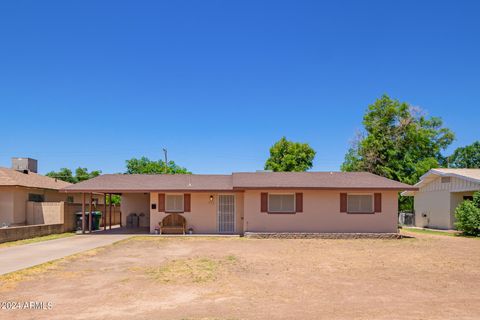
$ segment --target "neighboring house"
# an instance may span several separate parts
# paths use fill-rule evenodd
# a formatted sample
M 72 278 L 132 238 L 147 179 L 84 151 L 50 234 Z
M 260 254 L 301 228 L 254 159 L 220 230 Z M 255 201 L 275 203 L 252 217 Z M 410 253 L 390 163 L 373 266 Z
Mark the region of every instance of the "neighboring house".
M 421 177 L 419 182 L 414 186 L 418 188 L 418 191 L 406 191 L 401 194 L 405 196 L 414 196 L 415 224 L 419 227 L 423 227 L 443 229 L 455 229 L 455 209 L 459 203 L 467 199 L 472 199 L 474 192 L 480 190 L 480 169 L 460 169 L 440 168 L 431 170 Z
M 59 192 L 60 189 L 70 186 L 72 184 L 59 180 L 37 174 L 37 160 L 28 158 L 12 158 L 12 168 L 6 168 L 0 167 L 0 226 L 18 226 L 30 224 L 27 218 L 28 202 L 58 202 L 81 203 L 81 195 L 77 194 L 72 194 L 68 195 L 63 192 Z M 95 198 L 98 203 L 103 203 L 103 198 L 97 195 Z
M 417 188 L 372 174 L 361 172 L 314 172 L 288 173 L 257 172 L 253 173 L 234 173 L 230 175 L 145 175 L 107 174 L 64 188 L 64 192 L 122 194 L 121 206 L 123 225 L 127 225 L 129 215 L 135 213 L 146 217 L 144 224 L 153 233 L 160 223 L 168 214 L 179 214 L 186 218 L 187 228 L 192 228 L 194 233 L 219 233 L 242 234 L 246 232 L 279 232 L 386 233 L 397 232 L 398 192 Z

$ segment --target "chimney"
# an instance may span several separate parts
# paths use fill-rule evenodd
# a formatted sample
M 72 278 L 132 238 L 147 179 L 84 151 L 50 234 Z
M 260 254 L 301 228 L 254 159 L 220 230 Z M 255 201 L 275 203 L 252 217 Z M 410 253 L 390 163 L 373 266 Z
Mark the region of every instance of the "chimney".
M 28 174 L 30 172 L 37 173 L 37 161 L 36 159 L 26 158 L 13 157 L 11 158 L 12 164 L 12 169 Z

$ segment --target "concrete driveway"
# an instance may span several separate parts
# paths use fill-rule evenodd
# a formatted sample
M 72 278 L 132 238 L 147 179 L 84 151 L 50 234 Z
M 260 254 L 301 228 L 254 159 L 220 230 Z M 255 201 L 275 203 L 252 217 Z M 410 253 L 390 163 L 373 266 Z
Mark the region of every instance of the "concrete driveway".
M 74 254 L 110 244 L 127 238 L 131 236 L 127 234 L 110 234 L 94 233 L 96 234 L 77 235 L 70 237 L 28 244 L 9 247 L 0 249 L 0 275 L 30 267 L 50 261 L 62 258 Z

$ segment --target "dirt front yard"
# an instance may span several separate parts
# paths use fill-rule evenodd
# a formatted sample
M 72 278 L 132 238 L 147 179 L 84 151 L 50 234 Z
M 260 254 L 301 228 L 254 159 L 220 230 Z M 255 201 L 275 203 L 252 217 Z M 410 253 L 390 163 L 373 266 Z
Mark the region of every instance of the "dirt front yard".
M 24 272 L 15 273 L 1 278 L 0 301 L 36 302 L 52 302 L 52 308 L 48 310 L 0 310 L 0 319 L 267 319 L 480 319 L 480 240 L 447 236 L 415 235 L 415 239 L 389 240 L 305 240 L 225 238 L 178 238 L 138 237 Z

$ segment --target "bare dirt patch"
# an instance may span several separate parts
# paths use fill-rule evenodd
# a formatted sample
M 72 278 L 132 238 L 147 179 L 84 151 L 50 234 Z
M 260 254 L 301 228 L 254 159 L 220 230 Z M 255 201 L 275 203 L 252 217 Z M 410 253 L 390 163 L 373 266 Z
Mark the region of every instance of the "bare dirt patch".
M 0 301 L 53 301 L 53 310 L 0 310 L 0 318 L 31 319 L 215 319 L 393 319 L 480 319 L 480 240 L 416 234 L 414 239 L 388 240 L 257 239 L 231 238 L 177 238 L 137 237 L 109 246 L 94 254 L 81 256 L 63 263 L 60 267 L 38 270 L 32 276 L 15 279 L 15 286 L 4 287 L 7 282 L 0 277 L 0 282 L 4 290 L 0 292 Z

